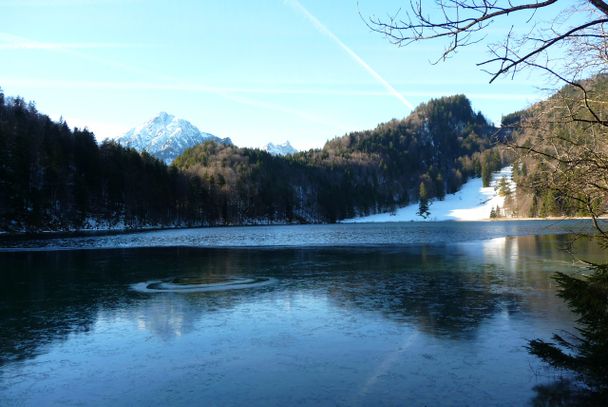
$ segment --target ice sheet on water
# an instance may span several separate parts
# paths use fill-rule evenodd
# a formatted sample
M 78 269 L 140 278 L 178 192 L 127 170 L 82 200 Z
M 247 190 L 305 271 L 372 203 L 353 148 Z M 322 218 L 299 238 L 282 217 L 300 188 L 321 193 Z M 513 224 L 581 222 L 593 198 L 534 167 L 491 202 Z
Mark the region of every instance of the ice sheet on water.
M 186 293 L 224 291 L 228 290 L 258 288 L 275 283 L 276 279 L 264 277 L 246 278 L 228 278 L 216 279 L 189 277 L 181 278 L 175 278 L 164 280 L 155 280 L 137 283 L 131 285 L 131 289 L 138 292 L 147 293 L 159 293 L 163 292 L 180 293 Z

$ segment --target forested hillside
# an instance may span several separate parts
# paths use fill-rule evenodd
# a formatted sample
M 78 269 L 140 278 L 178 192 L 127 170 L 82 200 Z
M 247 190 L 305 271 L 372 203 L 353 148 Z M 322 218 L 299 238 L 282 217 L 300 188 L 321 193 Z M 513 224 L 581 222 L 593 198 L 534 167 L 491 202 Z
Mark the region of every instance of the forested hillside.
M 0 231 L 66 230 L 95 226 L 106 228 L 115 226 L 136 227 L 147 225 L 192 224 L 200 223 L 204 192 L 198 188 L 199 183 L 146 154 L 139 154 L 135 150 L 124 148 L 112 142 L 97 144 L 93 134 L 86 130 L 70 130 L 66 123 L 56 123 L 38 112 L 33 104 L 27 104 L 20 98 L 5 98 L 0 91 L 0 191 Z
M 273 157 L 261 151 L 206 143 L 187 151 L 173 163 L 182 171 L 199 176 L 219 200 L 219 206 L 229 221 L 247 221 L 261 216 L 267 219 L 312 222 L 331 222 L 345 218 L 391 210 L 419 199 L 441 198 L 447 193 L 454 193 L 470 176 L 482 176 L 488 183 L 492 171 L 499 169 L 503 163 L 497 148 L 493 149 L 495 130 L 480 113 L 474 113 L 467 97 L 461 95 L 433 100 L 420 106 L 405 119 L 381 124 L 374 130 L 351 133 L 327 142 L 323 148 L 284 157 Z
M 608 76 L 601 75 L 582 82 L 581 87 L 569 85 L 565 86 L 549 98 L 534 105 L 528 109 L 506 116 L 503 120 L 503 127 L 511 129 L 512 133 L 510 142 L 517 158 L 514 167 L 513 176 L 518 185 L 517 195 L 512 209 L 516 216 L 525 217 L 569 216 L 588 216 L 590 212 L 602 214 L 608 201 L 605 184 L 607 145 L 602 141 L 606 139 L 606 126 L 594 126 L 595 114 L 600 121 L 608 115 L 605 102 L 608 98 Z
M 406 118 L 382 124 L 373 130 L 353 133 L 329 141 L 323 148 L 284 157 L 271 155 L 264 151 L 208 142 L 189 149 L 169 167 L 147 154 L 141 154 L 112 142 L 97 144 L 93 134 L 86 130 L 71 130 L 65 122 L 56 123 L 19 98 L 6 98 L 0 93 L 0 200 L 0 231 L 76 230 L 85 228 L 208 225 L 301 222 L 333 222 L 343 218 L 391 210 L 419 199 L 439 198 L 458 189 L 472 175 L 486 178 L 503 164 L 497 149 L 493 147 L 494 129 L 480 113 L 475 113 L 464 95 L 433 100 L 422 105 Z

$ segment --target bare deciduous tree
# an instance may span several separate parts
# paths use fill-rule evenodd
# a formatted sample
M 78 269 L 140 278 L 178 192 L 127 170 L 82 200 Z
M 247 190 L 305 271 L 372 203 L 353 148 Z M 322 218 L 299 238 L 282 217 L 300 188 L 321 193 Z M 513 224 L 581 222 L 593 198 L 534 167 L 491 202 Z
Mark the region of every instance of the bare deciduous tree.
M 484 41 L 491 28 L 498 20 L 507 21 L 514 16 L 525 15 L 524 24 L 519 17 L 499 43 L 488 44 L 489 56 L 476 64 L 490 74 L 490 83 L 502 76 L 513 75 L 526 68 L 542 71 L 565 86 L 549 99 L 532 106 L 514 126 L 519 135 L 511 146 L 517 153 L 516 166 L 525 161 L 533 164 L 531 184 L 522 186 L 545 192 L 548 202 L 558 198 L 573 203 L 592 218 L 599 242 L 608 249 L 608 233 L 598 218 L 608 213 L 608 75 L 608 2 L 600 0 L 444 0 L 411 0 L 405 13 L 398 12 L 386 19 L 372 18 L 367 23 L 373 30 L 382 33 L 399 47 L 423 40 L 446 40 L 446 46 L 437 61 L 444 60 L 462 48 Z M 584 400 L 592 405 L 608 405 L 608 265 L 590 265 L 591 274 L 584 279 L 558 273 L 559 294 L 579 317 L 577 332 L 567 336 L 555 334 L 551 343 L 539 339 L 528 342 L 530 352 L 553 366 L 572 371 L 592 390 L 592 395 Z
M 375 31 L 381 33 L 399 47 L 423 40 L 443 39 L 447 44 L 437 61 L 446 59 L 461 48 L 484 41 L 496 22 L 500 20 L 508 22 L 511 17 L 523 15 L 527 24 L 521 24 L 521 18 L 513 24 L 501 43 L 488 44 L 489 57 L 477 63 L 491 74 L 490 82 L 503 75 L 515 73 L 526 66 L 550 70 L 558 74 L 557 64 L 567 69 L 570 74 L 589 74 L 590 69 L 604 70 L 607 58 L 608 36 L 605 29 L 608 22 L 608 3 L 601 0 L 580 0 L 574 4 L 571 0 L 520 1 L 508 0 L 436 0 L 432 1 L 412 0 L 405 11 L 400 10 L 386 18 L 370 17 L 368 25 Z M 550 52 L 559 49 L 567 52 L 568 61 L 562 61 Z M 554 17 L 545 18 L 543 14 L 550 14 Z
M 581 82 L 581 87 L 569 86 L 563 88 L 550 98 L 531 107 L 521 122 L 517 139 L 510 146 L 515 150 L 519 162 L 527 161 L 536 176 L 528 178 L 528 185 L 522 185 L 533 190 L 550 189 L 560 197 L 575 204 L 579 212 L 591 216 L 596 228 L 608 247 L 608 233 L 604 231 L 598 220 L 607 211 L 608 189 L 608 128 L 605 124 L 605 119 L 608 112 L 606 103 L 603 99 L 607 93 L 605 77 L 597 77 Z
M 512 147 L 519 153 L 546 163 L 551 173 L 544 179 L 547 183 L 546 188 L 560 188 L 565 195 L 578 197 L 581 190 L 589 194 L 583 199 L 595 201 L 606 192 L 598 188 L 606 184 L 600 168 L 608 158 L 608 151 L 604 151 L 603 146 L 608 144 L 608 116 L 603 99 L 607 93 L 591 91 L 587 78 L 606 73 L 608 66 L 608 3 L 601 0 L 519 0 L 412 0 L 404 11 L 399 11 L 386 19 L 371 17 L 368 24 L 375 31 L 382 33 L 399 47 L 423 40 L 445 40 L 446 46 L 437 61 L 444 60 L 462 48 L 484 41 L 498 21 L 508 22 L 512 17 L 517 17 L 500 43 L 488 43 L 489 56 L 476 63 L 490 74 L 490 83 L 502 76 L 512 76 L 522 69 L 529 68 L 546 73 L 562 85 L 569 85 L 548 101 L 539 104 L 532 109 L 535 114 L 516 124 L 517 129 L 529 129 L 524 146 L 519 139 Z M 604 206 L 594 203 L 588 206 L 588 214 L 595 219 L 604 214 Z M 584 188 L 564 182 L 584 170 L 588 175 L 577 180 L 585 184 Z M 563 175 L 562 183 L 557 182 L 558 175 Z

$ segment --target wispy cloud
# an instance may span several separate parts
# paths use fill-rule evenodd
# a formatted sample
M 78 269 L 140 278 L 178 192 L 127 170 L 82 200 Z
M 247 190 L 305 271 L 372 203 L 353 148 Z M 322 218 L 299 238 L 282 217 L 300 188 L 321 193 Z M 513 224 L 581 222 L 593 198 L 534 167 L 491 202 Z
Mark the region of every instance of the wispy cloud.
M 124 44 L 102 43 L 22 43 L 0 43 L 0 50 L 66 50 L 89 49 L 112 48 L 129 48 L 134 46 L 132 45 Z
M 62 47 L 52 43 L 37 41 L 27 38 L 7 33 L 0 32 L 0 43 L 17 46 L 31 46 L 71 56 L 124 72 L 144 77 L 153 82 L 145 82 L 141 83 L 133 82 L 126 83 L 114 82 L 80 81 L 36 81 L 32 79 L 12 81 L 13 85 L 19 82 L 21 87 L 35 84 L 39 86 L 58 86 L 76 89 L 89 88 L 110 89 L 169 90 L 192 91 L 213 94 L 239 104 L 266 110 L 290 114 L 311 122 L 337 127 L 338 124 L 329 119 L 308 113 L 301 110 L 282 105 L 267 102 L 238 95 L 246 93 L 264 93 L 262 92 L 239 92 L 235 89 L 210 86 L 204 84 L 192 83 L 185 84 L 170 75 L 162 75 L 146 69 L 121 63 L 110 58 L 93 56 L 81 51 L 84 47 L 78 48 Z M 3 83 L 9 83 L 8 79 L 4 78 Z
M 273 90 L 258 88 L 236 88 L 207 86 L 194 83 L 133 82 L 84 81 L 72 80 L 19 79 L 4 78 L 1 82 L 5 85 L 22 87 L 60 89 L 117 90 L 144 91 L 173 91 L 203 93 L 216 95 L 239 104 L 266 110 L 290 114 L 310 122 L 326 125 L 336 128 L 341 125 L 329 119 L 287 106 L 248 97 L 242 95 L 251 94 L 259 94 L 263 95 L 276 94 L 297 94 L 297 90 L 285 91 L 278 89 Z
M 14 49 L 29 49 L 44 50 L 64 55 L 73 57 L 107 67 L 140 76 L 149 74 L 148 71 L 120 63 L 106 57 L 98 57 L 81 51 L 85 50 L 97 48 L 119 48 L 141 46 L 151 46 L 150 44 L 146 45 L 105 43 L 62 43 L 39 41 L 24 37 L 4 32 L 0 32 L 0 48 L 3 44 L 5 48 Z
M 381 85 L 392 95 L 410 109 L 415 107 L 386 80 L 365 61 L 353 50 L 348 46 L 311 13 L 297 0 L 286 0 L 286 3 L 293 7 L 297 11 L 303 15 L 319 32 L 329 38 L 341 48 L 359 65 L 365 70 Z
M 0 32 L 0 49 L 18 49 L 53 50 L 55 51 L 62 50 L 93 49 L 108 48 L 128 48 L 150 46 L 148 45 L 139 44 L 117 43 L 91 42 L 77 43 L 45 42 L 35 41 L 27 38 L 4 32 Z
M 0 0 L 0 6 L 23 7 L 51 7 L 66 6 L 70 7 L 79 6 L 103 5 L 108 4 L 124 5 L 125 2 L 130 2 L 135 3 L 145 1 L 143 0 Z
M 178 82 L 169 83 L 161 82 L 131 82 L 95 81 L 28 79 L 5 78 L 1 82 L 6 85 L 24 87 L 61 89 L 118 90 L 145 91 L 175 91 L 214 94 L 221 95 L 239 103 L 286 112 L 295 113 L 297 110 L 278 105 L 247 98 L 241 95 L 302 95 L 348 97 L 393 97 L 392 93 L 385 90 L 372 91 L 368 90 L 324 88 L 320 87 L 314 88 L 262 87 L 229 87 L 207 86 L 196 83 Z M 539 95 L 526 93 L 506 92 L 491 92 L 487 93 L 467 93 L 468 98 L 483 100 L 537 100 Z M 445 91 L 402 91 L 401 94 L 405 96 L 425 98 L 446 96 Z M 300 114 L 300 116 L 310 119 L 313 116 Z

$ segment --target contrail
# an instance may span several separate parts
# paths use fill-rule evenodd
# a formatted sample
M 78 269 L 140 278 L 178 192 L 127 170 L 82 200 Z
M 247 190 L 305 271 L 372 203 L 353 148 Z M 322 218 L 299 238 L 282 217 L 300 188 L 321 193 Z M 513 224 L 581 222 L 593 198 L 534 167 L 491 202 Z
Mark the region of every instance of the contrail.
M 286 3 L 290 4 L 294 9 L 304 15 L 309 22 L 321 33 L 327 36 L 341 48 L 358 64 L 364 69 L 390 93 L 398 99 L 407 107 L 412 110 L 415 109 L 413 105 L 377 72 L 370 66 L 356 53 L 348 46 L 343 42 L 331 31 L 313 15 L 297 0 L 286 0 Z

